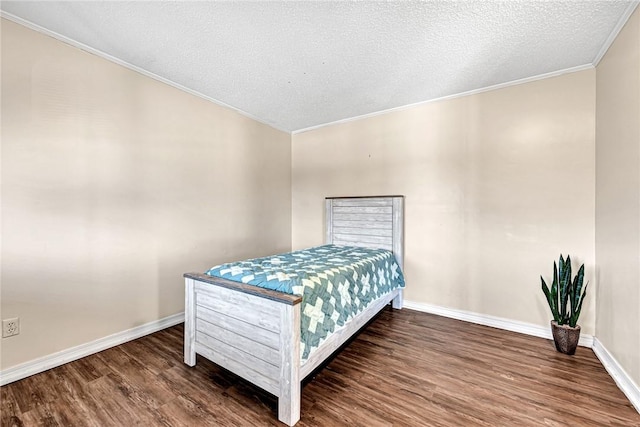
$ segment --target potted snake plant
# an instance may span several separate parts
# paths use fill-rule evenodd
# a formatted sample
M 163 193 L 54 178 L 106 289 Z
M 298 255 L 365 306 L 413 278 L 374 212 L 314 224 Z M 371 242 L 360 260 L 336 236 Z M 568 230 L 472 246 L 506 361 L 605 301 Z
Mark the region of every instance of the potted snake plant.
M 549 289 L 541 275 L 542 287 L 553 316 L 551 327 L 554 340 L 557 351 L 570 355 L 574 355 L 579 340 L 581 328 L 577 323 L 586 293 L 588 283 L 583 285 L 584 275 L 584 263 L 579 269 L 572 281 L 571 260 L 569 254 L 565 260 L 560 254 L 558 266 L 554 263 L 553 283 Z

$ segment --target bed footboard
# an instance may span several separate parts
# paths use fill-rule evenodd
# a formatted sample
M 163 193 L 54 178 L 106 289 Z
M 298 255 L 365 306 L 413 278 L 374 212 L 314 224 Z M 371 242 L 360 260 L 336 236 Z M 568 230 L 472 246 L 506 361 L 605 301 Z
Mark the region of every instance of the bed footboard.
M 195 366 L 197 353 L 229 370 L 278 397 L 278 419 L 292 427 L 300 418 L 300 307 L 301 297 L 284 294 L 195 273 L 185 274 L 185 303 L 184 362 L 190 366 Z

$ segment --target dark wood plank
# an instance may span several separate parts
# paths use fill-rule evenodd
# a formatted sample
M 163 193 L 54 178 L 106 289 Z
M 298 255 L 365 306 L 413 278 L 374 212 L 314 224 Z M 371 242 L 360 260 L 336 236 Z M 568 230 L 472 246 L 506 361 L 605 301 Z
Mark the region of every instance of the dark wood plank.
M 557 353 L 551 341 L 439 317 L 404 309 L 400 311 L 384 310 L 365 330 L 309 381 L 303 389 L 301 427 L 347 425 L 368 427 L 419 426 L 640 426 L 640 417 L 606 372 L 590 349 L 580 347 L 574 357 Z M 179 325 L 0 388 L 1 426 L 242 426 L 278 426 L 276 398 L 199 356 L 196 367 L 190 368 L 182 363 L 183 327 Z
M 404 196 L 402 195 L 381 195 L 377 196 L 340 196 L 326 197 L 324 198 L 328 200 L 331 199 L 335 200 L 344 199 L 365 199 L 386 198 L 392 198 L 396 197 L 400 198 L 404 198 Z
M 201 282 L 230 289 L 286 304 L 291 305 L 295 305 L 301 303 L 302 297 L 297 295 L 289 294 L 255 286 L 229 280 L 204 274 L 202 273 L 193 272 L 189 273 L 186 273 L 182 276 Z

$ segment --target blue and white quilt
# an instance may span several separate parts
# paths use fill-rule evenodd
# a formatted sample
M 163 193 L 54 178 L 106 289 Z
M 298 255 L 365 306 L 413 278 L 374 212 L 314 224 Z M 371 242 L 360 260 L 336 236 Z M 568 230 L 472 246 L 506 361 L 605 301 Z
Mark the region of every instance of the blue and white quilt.
M 335 331 L 381 296 L 395 289 L 404 287 L 404 277 L 392 252 L 388 250 L 346 246 L 326 245 L 263 258 L 258 258 L 215 266 L 205 273 L 209 275 L 291 294 L 302 296 L 301 315 L 301 358 L 303 363 L 314 350 Z

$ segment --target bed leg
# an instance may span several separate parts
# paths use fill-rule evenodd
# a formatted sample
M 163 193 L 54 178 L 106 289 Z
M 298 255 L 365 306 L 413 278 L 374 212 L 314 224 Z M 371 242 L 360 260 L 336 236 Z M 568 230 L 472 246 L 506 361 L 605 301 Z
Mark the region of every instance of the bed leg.
M 196 314 L 195 305 L 195 288 L 193 279 L 185 278 L 185 311 L 184 334 L 184 363 L 191 367 L 196 365 L 195 340 L 195 318 Z
M 290 426 L 296 425 L 300 418 L 301 380 L 299 375 L 300 369 L 300 304 L 292 305 L 283 304 L 281 311 L 280 352 L 281 358 L 280 383 L 280 392 L 278 398 L 278 419 L 282 422 Z
M 392 307 L 395 309 L 402 309 L 403 305 L 403 289 L 399 289 L 397 296 L 392 300 Z

